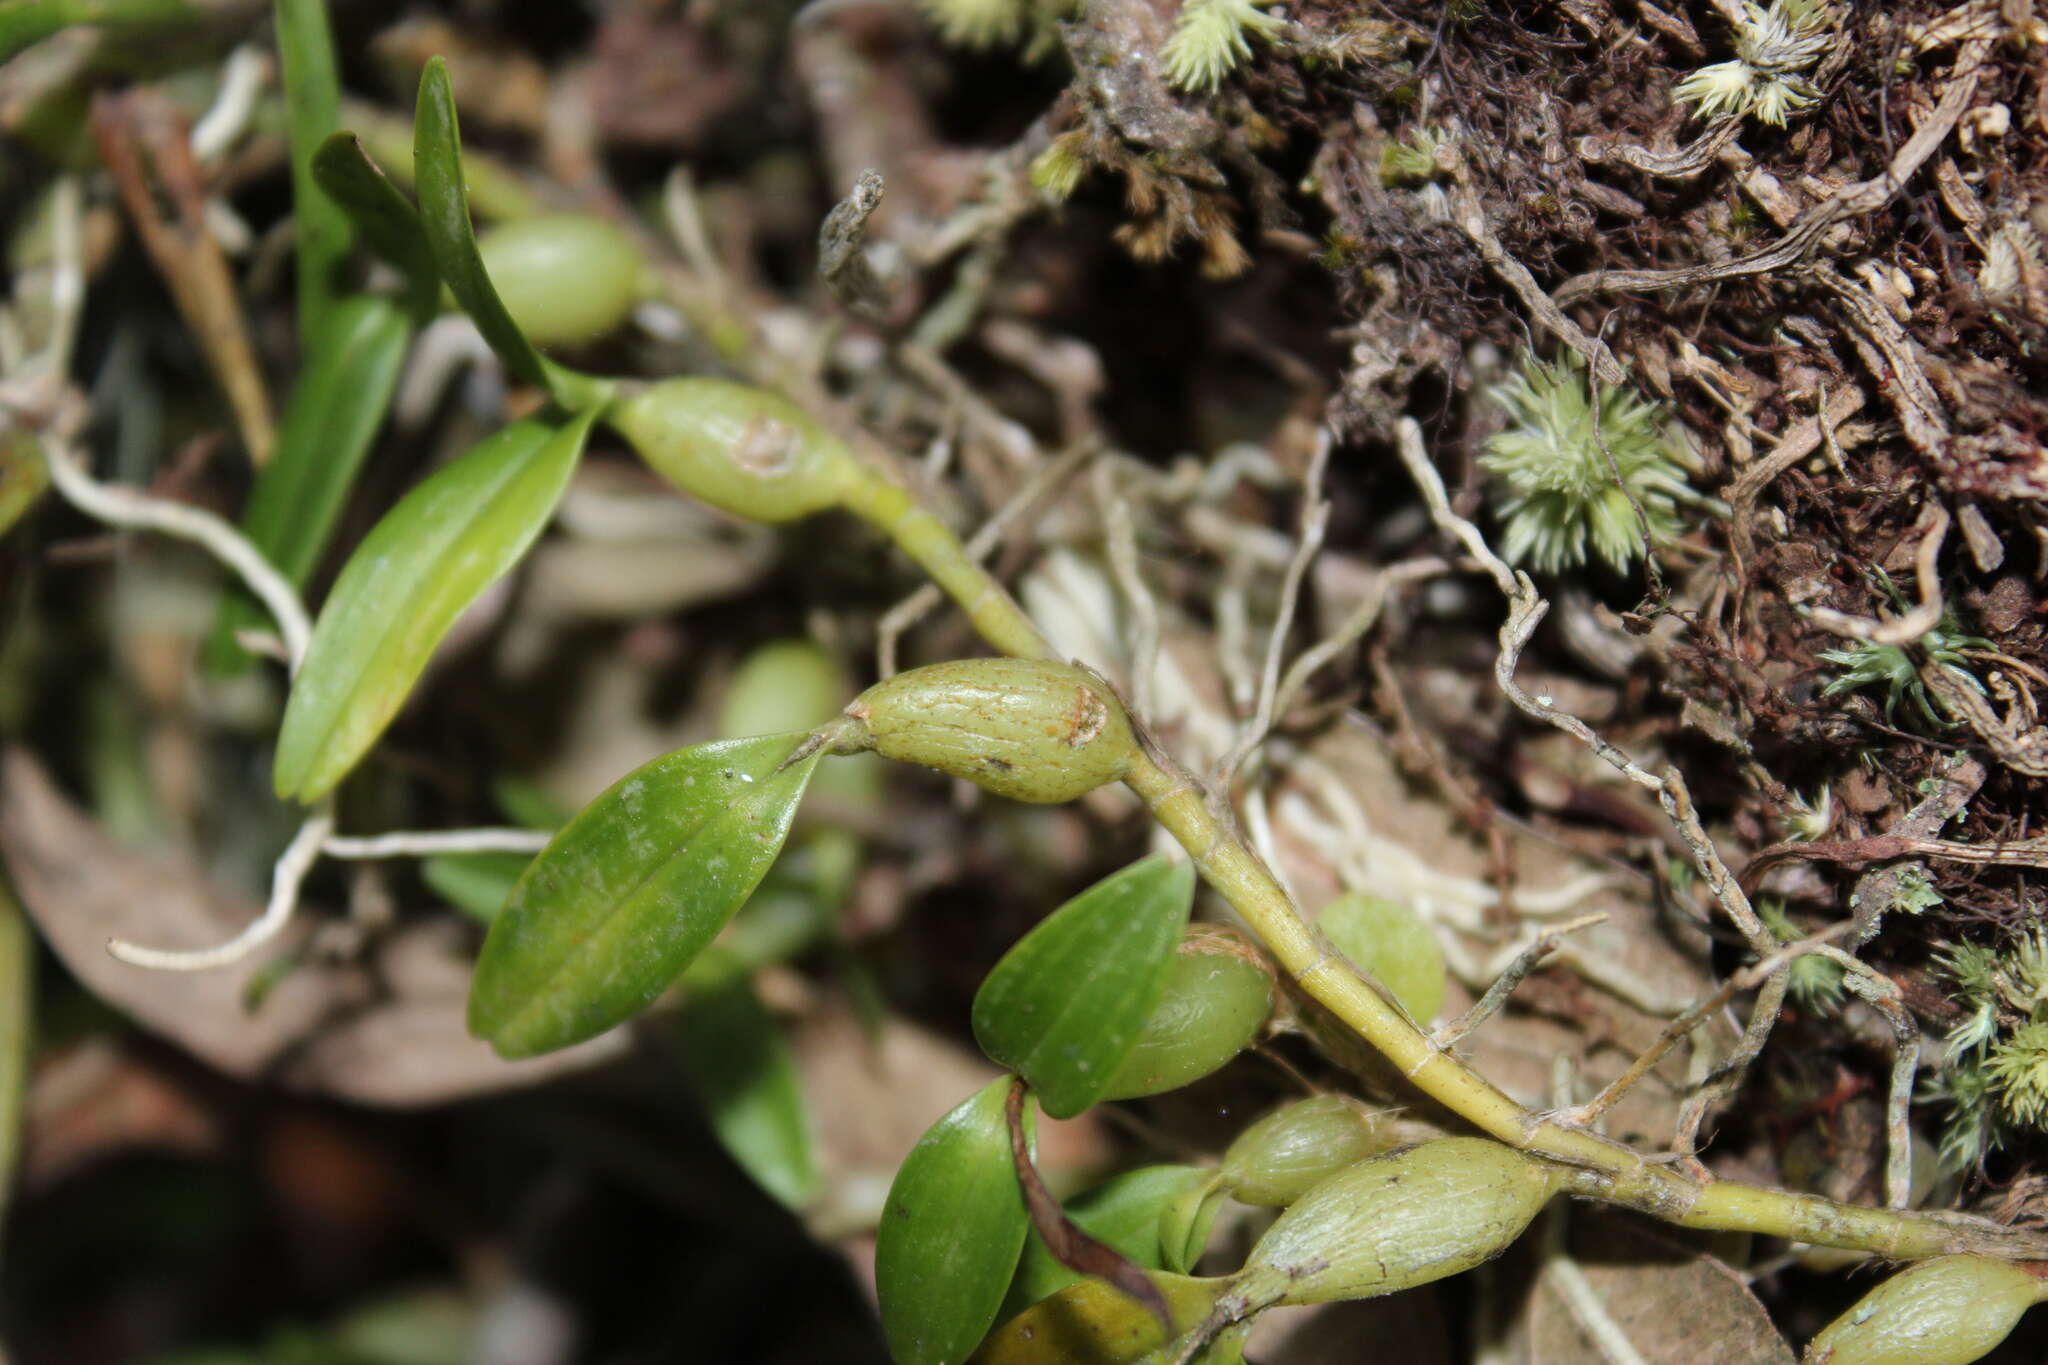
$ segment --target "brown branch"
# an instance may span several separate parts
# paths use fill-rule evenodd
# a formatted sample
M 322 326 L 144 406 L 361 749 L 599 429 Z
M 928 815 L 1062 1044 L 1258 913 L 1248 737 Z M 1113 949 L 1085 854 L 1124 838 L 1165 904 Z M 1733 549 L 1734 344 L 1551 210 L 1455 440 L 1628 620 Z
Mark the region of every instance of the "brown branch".
M 225 257 L 205 225 L 206 192 L 181 116 L 159 95 L 139 89 L 119 95 L 104 92 L 95 97 L 91 123 L 97 146 L 143 243 L 225 391 L 250 458 L 258 467 L 268 461 L 275 437 L 269 401 Z
M 1170 1308 L 1161 1291 L 1141 1267 L 1075 1225 L 1046 1187 L 1032 1160 L 1022 1112 L 1029 1086 L 1020 1078 L 1014 1079 L 1006 1100 L 1006 1114 L 1013 1160 L 1034 1228 L 1056 1260 L 1075 1273 L 1101 1278 L 1145 1307 L 1158 1320 L 1167 1339 L 1175 1335 Z
M 1878 176 L 1849 186 L 1808 210 L 1779 242 L 1746 256 L 1720 263 L 1671 269 L 1595 271 L 1566 281 L 1550 296 L 1559 307 L 1593 294 L 1605 292 L 1656 292 L 1680 289 L 1710 282 L 1783 270 L 1804 259 L 1830 229 L 1843 221 L 1869 213 L 1887 204 L 1948 136 L 1976 96 L 1979 70 L 1990 50 L 1990 42 L 1977 38 L 1965 43 L 1943 97 Z
M 1937 570 L 1937 559 L 1952 521 L 1948 509 L 1940 503 L 1931 503 L 1924 518 L 1930 524 L 1915 553 L 1916 579 L 1920 601 L 1903 615 L 1889 620 L 1865 618 L 1823 607 L 1814 607 L 1807 613 L 1810 620 L 1837 635 L 1881 645 L 1903 645 L 1917 641 L 1940 624 L 1946 608 Z

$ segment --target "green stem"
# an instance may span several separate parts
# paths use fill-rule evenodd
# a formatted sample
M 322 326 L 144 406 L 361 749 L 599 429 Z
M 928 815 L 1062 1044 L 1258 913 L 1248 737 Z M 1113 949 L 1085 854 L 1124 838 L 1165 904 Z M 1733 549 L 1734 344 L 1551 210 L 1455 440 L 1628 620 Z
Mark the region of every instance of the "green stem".
M 326 138 L 339 127 L 340 88 L 325 0 L 276 0 L 275 16 L 286 110 L 293 190 L 299 333 L 302 347 L 309 355 L 327 314 L 343 291 L 339 273 L 353 246 L 353 225 L 312 174 L 312 159 Z
M 1689 1175 L 1617 1142 L 1524 1108 L 1415 1025 L 1314 931 L 1266 867 L 1212 810 L 1201 786 L 1162 753 L 1140 753 L 1124 780 L 1191 856 L 1200 875 L 1234 908 L 1300 988 L 1390 1060 L 1415 1086 L 1502 1143 L 1569 1168 L 1565 1188 L 1695 1228 L 1742 1231 L 1905 1259 L 1966 1252 L 2048 1259 L 2048 1238 L 1964 1219 L 1846 1205 L 1812 1196 Z M 1044 638 L 1007 591 L 970 557 L 954 534 L 897 485 L 866 473 L 851 485 L 843 503 L 895 542 L 963 609 L 984 639 L 1001 652 L 1023 657 L 1054 657 Z
M 842 493 L 842 505 L 877 528 L 925 571 L 928 577 L 961 606 L 976 629 L 996 650 L 1014 657 L 1057 659 L 1057 654 L 1003 586 L 973 560 L 955 534 L 902 487 L 864 468 L 853 475 Z
M 0 870 L 0 1212 L 4 1212 L 19 1149 L 20 1124 L 31 1036 L 32 996 L 35 941 L 10 882 Z
M 125 26 L 192 21 L 202 16 L 185 0 L 14 0 L 0 5 L 0 63 L 10 59 L 30 45 L 73 25 Z

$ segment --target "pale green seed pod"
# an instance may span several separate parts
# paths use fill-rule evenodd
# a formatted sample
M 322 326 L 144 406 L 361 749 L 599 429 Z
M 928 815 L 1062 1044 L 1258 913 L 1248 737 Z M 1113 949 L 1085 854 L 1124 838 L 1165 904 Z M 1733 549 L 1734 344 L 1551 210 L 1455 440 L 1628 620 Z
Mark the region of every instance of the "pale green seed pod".
M 849 448 L 795 404 L 767 391 L 722 379 L 687 377 L 655 383 L 616 403 L 605 416 L 651 467 L 679 489 L 732 514 L 769 524 L 795 520 L 836 505 L 847 482 L 862 472 Z
M 1169 963 L 1161 996 L 1137 1041 L 1105 1093 L 1105 1099 L 1127 1099 L 1155 1094 L 1183 1087 L 1223 1067 L 1256 1039 L 1270 1016 L 1274 1001 L 1272 975 L 1256 952 L 1233 934 L 1209 929 L 1190 930 Z
M 930 767 L 967 779 L 1004 797 L 1036 803 L 1065 802 L 1123 776 L 1139 749 L 1120 701 L 1092 675 L 1074 666 L 1043 660 L 991 658 L 937 664 L 897 674 L 865 692 L 843 713 L 864 732 L 839 747 L 871 747 L 885 757 Z
M 1519 1236 L 1554 1191 L 1552 1169 L 1488 1138 L 1446 1138 L 1361 1162 L 1317 1185 L 1285 1211 L 1254 1247 L 1244 1269 L 1234 1277 L 1227 1315 L 1233 1318 L 1276 1304 L 1297 1305 L 1373 1297 L 1400 1291 L 1468 1270 L 1497 1256 Z
M 1442 951 L 1429 924 L 1410 906 L 1387 898 L 1351 892 L 1329 903 L 1318 916 L 1318 927 L 1349 960 L 1373 975 L 1418 1022 L 1428 1024 L 1442 1008 L 1447 988 L 1447 974 Z
M 1879 1285 L 1809 1342 L 1803 1365 L 1966 1365 L 1981 1358 L 2003 1341 L 2028 1307 L 2043 1297 L 2047 1284 L 2021 1265 L 1981 1255 L 1954 1255 L 1917 1263 Z
M 613 223 L 590 215 L 560 214 L 519 219 L 493 227 L 479 236 L 477 247 L 491 281 L 519 329 L 538 346 L 573 345 L 591 341 L 624 323 L 638 300 L 645 260 L 630 235 Z
M 1348 1096 L 1330 1094 L 1290 1103 L 1250 1125 L 1228 1148 L 1219 1167 L 1223 1184 L 1237 1201 L 1254 1206 L 1287 1207 L 1323 1180 L 1359 1162 L 1388 1151 L 1398 1143 L 1389 1123 Z

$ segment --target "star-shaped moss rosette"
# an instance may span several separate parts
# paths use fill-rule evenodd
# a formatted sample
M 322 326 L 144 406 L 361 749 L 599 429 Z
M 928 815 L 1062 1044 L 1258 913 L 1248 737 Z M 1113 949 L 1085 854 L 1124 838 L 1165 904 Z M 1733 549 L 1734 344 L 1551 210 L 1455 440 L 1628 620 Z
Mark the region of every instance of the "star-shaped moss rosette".
M 1577 566 L 1595 552 L 1617 571 L 1625 571 L 1651 546 L 1663 544 L 1680 533 L 1684 504 L 1705 502 L 1686 481 L 1695 458 L 1687 439 L 1666 417 L 1661 407 L 1620 386 L 1593 383 L 1575 355 L 1553 364 L 1528 355 L 1514 375 L 1491 393 L 1510 421 L 1488 441 L 1479 463 L 1497 482 L 1496 510 L 1504 525 L 1503 553 L 1511 560 L 1550 573 Z

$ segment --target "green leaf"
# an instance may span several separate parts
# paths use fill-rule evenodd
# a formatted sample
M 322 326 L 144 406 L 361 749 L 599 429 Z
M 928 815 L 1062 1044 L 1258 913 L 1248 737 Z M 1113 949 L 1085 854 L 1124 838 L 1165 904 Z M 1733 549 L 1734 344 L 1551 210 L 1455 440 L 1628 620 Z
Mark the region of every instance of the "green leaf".
M 25 429 L 18 428 L 0 439 L 0 536 L 4 536 L 39 500 L 49 485 L 47 461 L 39 438 Z
M 4 1212 L 19 1149 L 33 1022 L 35 938 L 5 870 L 0 868 L 0 1212 Z
M 1156 1165 L 1125 1172 L 1073 1198 L 1063 1206 L 1075 1226 L 1145 1269 L 1188 1270 L 1188 1244 L 1205 1245 L 1220 1199 L 1206 1197 L 1216 1174 L 1207 1168 L 1183 1165 Z M 1059 1262 L 1035 1230 L 1029 1235 L 1005 1306 L 1020 1311 L 1084 1277 Z M 1169 1230 L 1167 1216 L 1185 1202 L 1191 1202 L 1193 1217 L 1180 1220 Z
M 310 354 L 344 288 L 338 276 L 354 244 L 351 222 L 316 179 L 311 162 L 323 143 L 337 128 L 341 94 L 325 0 L 276 0 L 275 13 L 293 183 L 293 237 L 297 263 L 299 331 L 303 348 Z
M 973 1358 L 976 1365 L 1137 1365 L 1141 1361 L 1179 1358 L 1170 1354 L 1150 1355 L 1168 1344 L 1159 1322 L 1144 1304 L 1097 1278 L 1081 1279 L 1005 1323 Z M 1166 1301 L 1176 1334 L 1198 1329 L 1229 1287 L 1229 1280 L 1196 1278 L 1154 1271 L 1149 1276 Z M 1240 1337 L 1228 1328 L 1193 1360 L 1200 1365 L 1224 1365 L 1242 1361 Z
M 469 1028 L 507 1057 L 529 1056 L 567 1046 L 603 1032 L 652 1003 L 712 940 L 754 889 L 780 850 L 819 753 L 783 766 L 806 736 L 787 734 L 693 746 L 644 765 L 601 795 L 564 828 L 526 870 L 494 923 L 478 962 L 469 1003 Z
M 419 868 L 423 882 L 452 906 L 485 926 L 493 923 L 524 870 L 532 862 L 532 855 L 500 851 L 436 854 L 423 860 Z
M 776 1022 L 759 997 L 748 973 L 714 961 L 723 954 L 715 946 L 700 957 L 688 976 L 690 995 L 676 1027 L 686 1066 L 716 1134 L 729 1154 L 762 1188 L 790 1208 L 801 1208 L 817 1195 L 822 1179 L 794 1058 Z
M 326 1330 L 327 1348 L 341 1365 L 464 1365 L 477 1353 L 474 1345 L 481 1335 L 481 1307 L 467 1292 L 450 1287 L 430 1286 L 400 1291 L 353 1307 Z M 272 1365 L 288 1365 L 292 1363 L 273 1359 Z
M 286 407 L 273 456 L 258 477 L 242 520 L 243 531 L 295 588 L 305 585 L 328 543 L 347 494 L 383 420 L 405 356 L 409 335 L 405 319 L 388 301 L 358 295 L 335 304 L 310 345 L 306 367 Z M 235 640 L 237 630 L 268 624 L 267 613 L 243 587 L 228 593 L 207 648 L 207 664 L 218 675 L 241 672 L 254 658 Z
M 1352 963 L 1370 973 L 1418 1023 L 1429 1024 L 1442 1007 L 1447 988 L 1447 973 L 1441 948 L 1428 922 L 1411 906 L 1393 899 L 1353 892 L 1341 896 L 1326 906 L 1317 918 L 1318 927 Z
M 436 55 L 427 62 L 420 85 L 416 109 L 414 175 L 422 222 L 435 269 L 512 375 L 545 389 L 559 405 L 573 410 L 602 402 L 610 391 L 606 383 L 569 370 L 543 358 L 517 326 L 491 282 L 478 251 L 463 178 L 459 126 L 445 61 Z
M 1100 1100 L 1135 1044 L 1160 995 L 1166 968 L 1190 913 L 1194 882 L 1193 866 L 1154 855 L 1105 878 L 1064 905 L 1019 941 L 988 975 L 974 1001 L 972 1017 L 976 1040 L 991 1058 L 1027 1079 L 1050 1117 L 1069 1119 Z
M 186 0 L 10 0 L 0 4 L 0 62 L 5 62 L 33 44 L 71 25 L 137 26 L 178 23 L 197 23 L 204 16 Z
M 877 1236 L 875 1268 L 884 1334 L 897 1365 L 952 1365 L 966 1359 L 991 1326 L 1018 1261 L 1028 1227 L 1029 1216 L 1013 1162 L 1005 1107 L 1016 1078 L 1003 1076 L 954 1109 L 924 1134 L 898 1171 L 885 1204 Z
M 1214 1171 L 1201 1184 L 1185 1188 L 1162 1210 L 1159 1231 L 1161 1269 L 1179 1273 L 1190 1273 L 1205 1255 L 1216 1217 L 1227 1196 L 1227 1189 Z
M 437 645 L 465 609 L 526 552 L 548 521 L 583 449 L 596 414 L 593 409 L 555 425 L 532 419 L 515 423 L 479 444 L 414 488 L 369 533 L 345 566 L 323 610 L 287 703 L 273 777 L 278 795 L 311 803 L 332 789 L 382 733 L 422 673 Z
M 417 209 L 369 156 L 355 133 L 339 132 L 326 139 L 310 161 L 313 176 L 359 229 L 372 248 L 403 274 L 408 282 L 407 310 L 416 323 L 423 323 L 438 306 L 440 280 Z
M 1103 1093 L 1107 1099 L 1124 1099 L 1157 1094 L 1193 1083 L 1226 1065 L 1256 1038 L 1273 1010 L 1273 978 L 1234 936 L 1197 929 L 1186 938 L 1167 966 L 1159 998 L 1132 1048 Z

